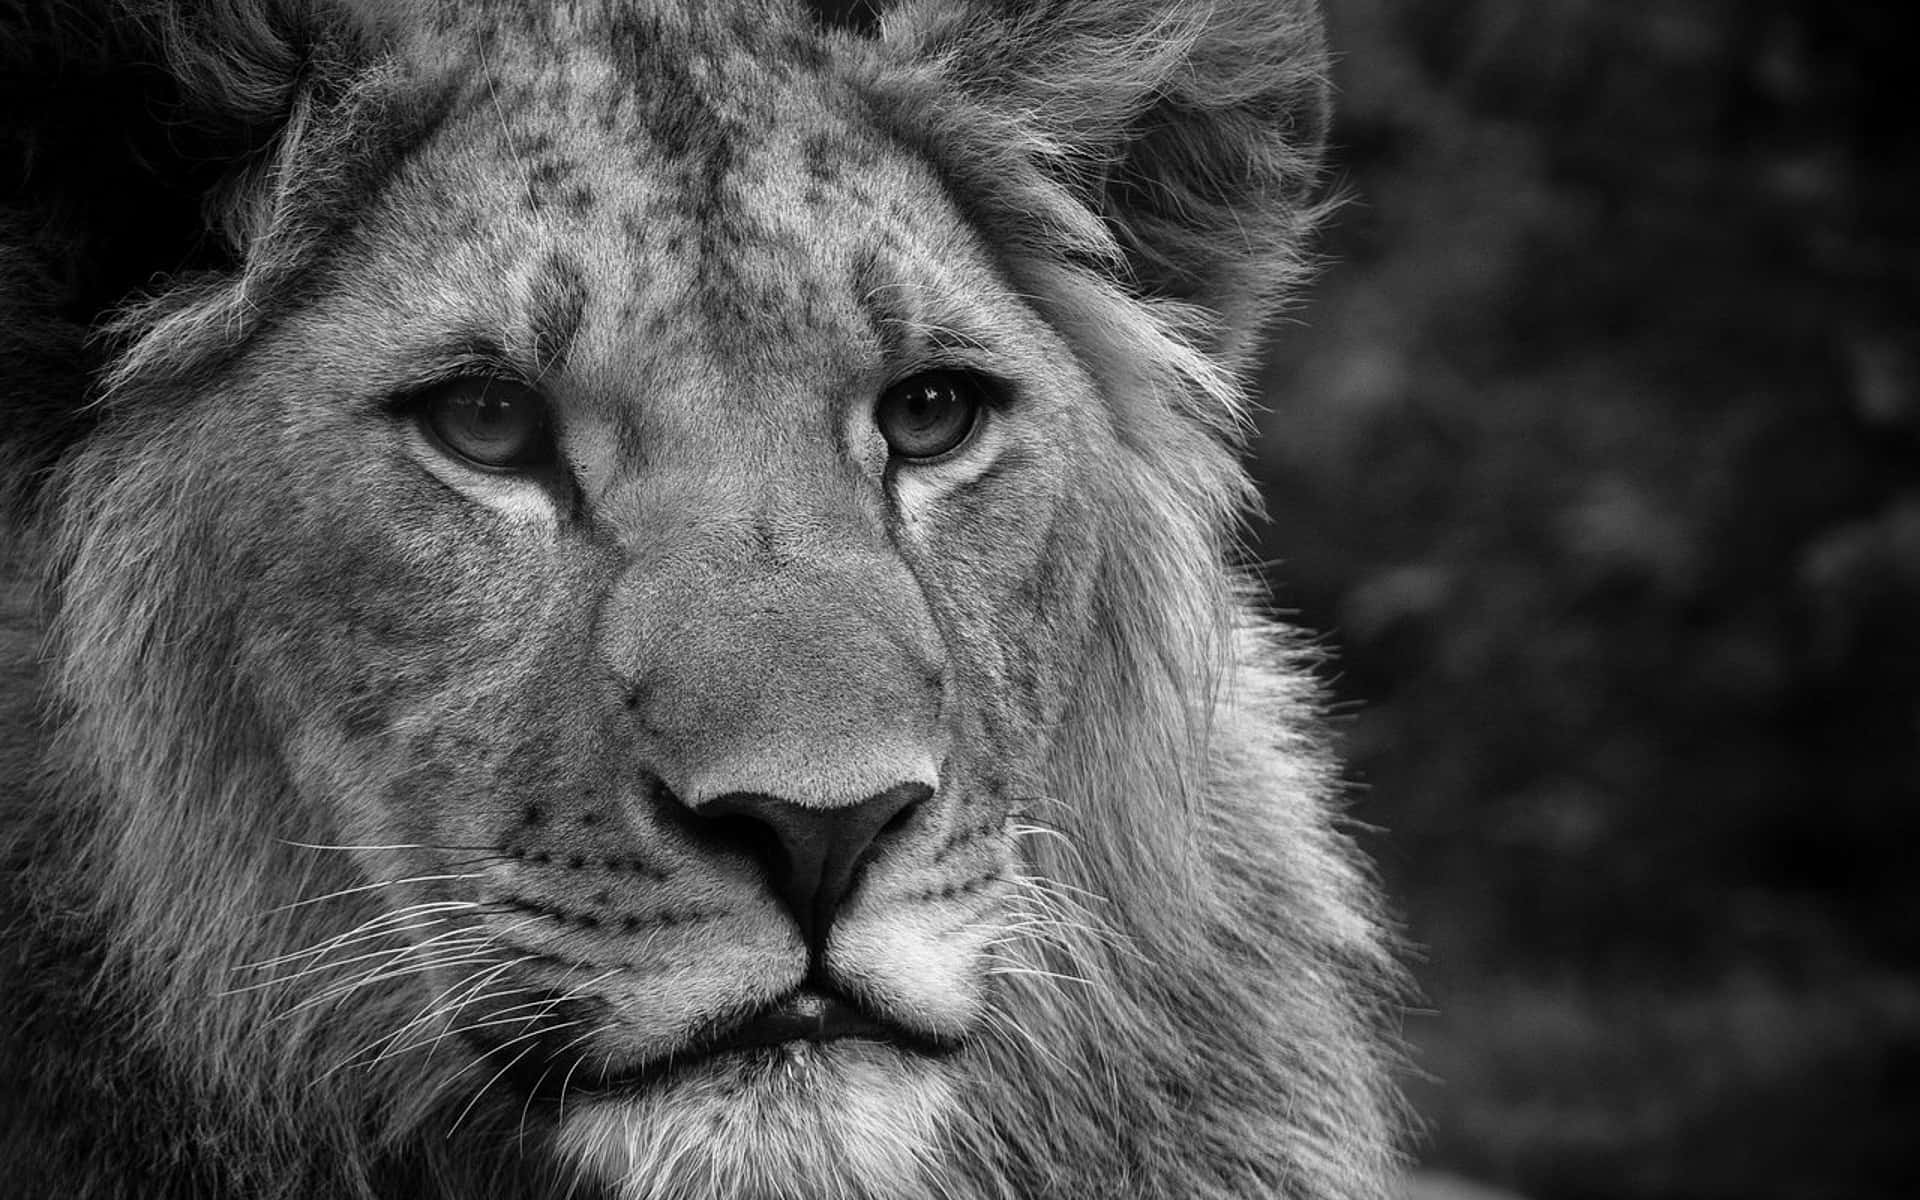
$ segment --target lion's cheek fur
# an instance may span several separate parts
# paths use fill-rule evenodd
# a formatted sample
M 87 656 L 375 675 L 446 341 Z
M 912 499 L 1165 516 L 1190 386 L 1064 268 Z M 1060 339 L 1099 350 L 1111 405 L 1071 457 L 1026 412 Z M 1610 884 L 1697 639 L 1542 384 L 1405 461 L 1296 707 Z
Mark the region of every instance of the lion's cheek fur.
M 958 757 L 976 756 L 985 775 L 1022 805 L 1050 791 L 1038 770 L 1071 691 L 1089 659 L 1088 642 L 1095 636 L 1093 584 L 1102 550 L 1095 533 L 1107 514 L 1090 510 L 1084 498 L 1110 452 L 1095 416 L 1100 403 L 1064 345 L 1051 345 L 1045 422 L 1021 412 L 1008 420 L 1041 424 L 996 466 L 993 479 L 947 496 L 939 514 L 901 537 L 901 551 L 921 584 L 958 680 L 953 718 L 965 725 L 956 741 Z

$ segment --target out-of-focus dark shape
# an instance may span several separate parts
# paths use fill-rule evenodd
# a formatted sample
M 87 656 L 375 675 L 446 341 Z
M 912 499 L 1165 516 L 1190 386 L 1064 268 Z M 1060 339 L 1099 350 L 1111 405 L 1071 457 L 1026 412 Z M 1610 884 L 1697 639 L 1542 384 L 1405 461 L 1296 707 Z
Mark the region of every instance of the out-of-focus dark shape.
M 1434 1081 L 1414 1088 L 1433 1125 L 1429 1158 L 1544 1199 L 1920 1195 L 1920 871 L 1920 204 L 1920 142 L 1906 96 L 1913 23 L 1900 4 L 1771 0 L 1331 0 L 1344 120 L 1335 134 L 1352 201 L 1333 224 L 1328 273 L 1274 349 L 1260 468 L 1274 520 L 1259 542 L 1282 603 L 1334 635 L 1348 755 L 1362 784 L 1356 816 L 1391 831 L 1373 842 L 1431 963 L 1422 975 L 1440 1015 L 1409 1024 Z

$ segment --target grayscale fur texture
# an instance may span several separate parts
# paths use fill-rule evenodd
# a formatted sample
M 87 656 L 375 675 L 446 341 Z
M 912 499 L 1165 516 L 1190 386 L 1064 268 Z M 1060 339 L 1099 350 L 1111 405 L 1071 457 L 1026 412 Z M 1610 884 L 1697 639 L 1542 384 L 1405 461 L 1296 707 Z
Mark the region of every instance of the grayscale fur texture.
M 1250 425 L 1239 373 L 1307 270 L 1329 102 L 1319 18 L 1311 0 L 903 0 L 862 30 L 771 0 L 375 4 L 372 0 L 0 0 L 0 503 L 7 517 L 0 637 L 0 1190 L 19 1197 L 529 1197 L 1008 1200 L 1016 1197 L 1379 1200 L 1394 1193 L 1403 1116 L 1392 1080 L 1401 978 L 1369 872 L 1344 829 L 1308 651 L 1260 611 L 1232 557 L 1255 500 L 1238 458 Z M 782 486 L 793 521 L 761 535 L 891 579 L 944 650 L 954 783 L 924 817 L 943 837 L 903 896 L 986 940 L 960 971 L 959 1046 L 899 1091 L 899 1114 L 863 1109 L 858 1066 L 833 1112 L 800 1092 L 779 1100 L 793 1125 L 729 1126 L 725 1094 L 664 1093 L 589 1126 L 504 1075 L 516 1060 L 470 1019 L 508 1004 L 499 930 L 447 916 L 517 898 L 549 951 L 613 947 L 606 914 L 624 910 L 633 945 L 666 919 L 580 866 L 570 895 L 515 858 L 632 774 L 593 665 L 628 646 L 604 633 L 664 512 L 707 520 L 728 486 L 831 441 L 775 434 L 693 472 L 731 408 L 697 399 L 718 378 L 775 398 L 839 369 L 841 346 L 940 343 L 948 310 L 1005 339 L 1005 369 L 1052 424 L 1010 434 L 995 469 L 952 485 L 909 523 L 801 472 Z M 496 511 L 487 479 L 440 486 L 406 456 L 386 401 L 438 304 L 445 328 L 592 397 L 607 425 L 557 502 L 529 490 Z M 779 730 L 838 730 L 868 710 L 808 689 L 804 664 Z M 978 282 L 923 310 L 900 298 L 947 266 L 947 246 Z M 766 654 L 853 671 L 805 627 Z M 513 1021 L 612 1003 L 596 979 Z M 689 671 L 726 674 L 725 646 L 694 630 Z M 646 481 L 671 475 L 708 501 L 658 496 Z M 814 614 L 824 630 L 845 618 L 836 592 Z M 691 608 L 732 601 L 688 583 Z

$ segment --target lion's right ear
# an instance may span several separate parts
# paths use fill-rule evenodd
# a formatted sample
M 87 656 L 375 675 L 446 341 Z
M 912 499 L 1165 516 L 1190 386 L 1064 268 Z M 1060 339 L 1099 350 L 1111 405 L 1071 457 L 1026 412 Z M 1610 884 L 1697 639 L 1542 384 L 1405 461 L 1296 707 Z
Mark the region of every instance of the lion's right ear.
M 88 404 L 116 356 L 191 290 L 200 301 L 242 278 L 270 248 L 288 187 L 286 151 L 367 51 L 367 22 L 325 0 L 25 0 L 0 7 L 0 515 L 15 516 L 64 449 L 84 435 L 93 416 Z M 134 307 L 149 314 L 143 321 L 125 319 Z

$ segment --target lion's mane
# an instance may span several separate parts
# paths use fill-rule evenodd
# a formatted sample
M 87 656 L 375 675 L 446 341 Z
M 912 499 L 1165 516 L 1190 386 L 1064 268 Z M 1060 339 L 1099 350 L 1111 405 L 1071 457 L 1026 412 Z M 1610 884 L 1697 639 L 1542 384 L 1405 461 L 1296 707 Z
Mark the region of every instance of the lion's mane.
M 236 678 L 233 609 L 248 573 L 271 556 L 326 552 L 264 526 L 238 546 L 215 536 L 229 491 L 213 476 L 148 505 L 147 473 L 207 433 L 174 414 L 231 349 L 280 317 L 366 180 L 432 130 L 439 94 L 389 54 L 399 11 L 363 17 L 335 4 L 224 0 L 209 5 L 29 5 L 0 13 L 0 70 L 9 81 L 0 218 L 0 387 L 5 387 L 4 492 L 14 530 L 0 638 L 0 840 L 8 931 L 0 947 L 0 1174 L 35 1192 L 81 1195 L 527 1195 L 568 1182 L 521 1145 L 541 1127 L 520 1108 L 470 1107 L 477 1083 L 453 1054 L 401 1056 L 342 1070 L 371 1040 L 409 1020 L 422 1000 L 403 986 L 300 995 L 246 981 L 343 931 L 338 913 L 312 901 L 362 884 L 325 846 L 341 838 L 289 780 L 282 728 L 256 698 L 273 681 Z M 1074 348 L 1112 404 L 1123 452 L 1098 468 L 1096 493 L 1081 497 L 1091 611 L 1078 687 L 1051 738 L 1023 859 L 1035 882 L 994 1028 L 965 1067 L 972 1106 L 948 1129 L 941 1196 L 1380 1197 L 1392 1173 L 1399 1114 L 1389 1081 L 1396 974 L 1368 876 L 1334 815 L 1338 789 L 1302 651 L 1255 612 L 1231 561 L 1233 529 L 1253 502 L 1237 457 L 1248 423 L 1237 380 L 1259 326 L 1302 273 L 1326 98 L 1317 20 L 1308 5 L 1060 1 L 1005 20 L 993 5 L 906 3 L 871 44 L 834 34 L 891 135 L 931 160 L 1018 290 Z M 23 92 L 66 102 L 29 114 Z

